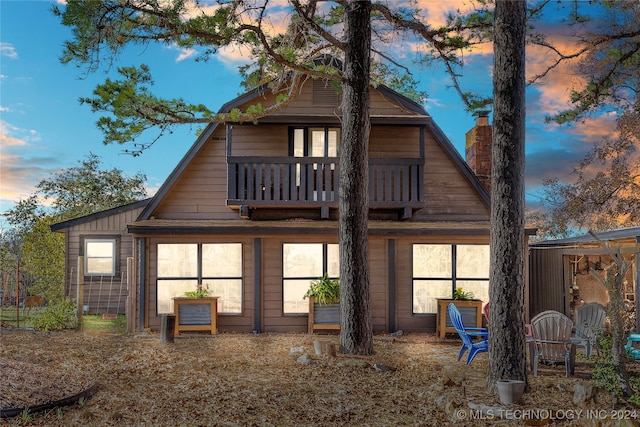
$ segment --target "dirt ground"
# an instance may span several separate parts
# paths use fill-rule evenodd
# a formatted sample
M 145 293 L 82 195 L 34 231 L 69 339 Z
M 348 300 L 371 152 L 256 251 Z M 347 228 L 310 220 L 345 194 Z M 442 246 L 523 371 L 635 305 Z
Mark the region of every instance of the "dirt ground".
M 366 357 L 315 355 L 313 342 L 318 339 L 338 344 L 338 335 L 276 334 L 229 334 L 177 337 L 173 344 L 162 343 L 158 335 L 123 335 L 110 332 L 40 332 L 3 329 L 0 334 L 0 402 L 3 410 L 45 404 L 89 389 L 94 394 L 72 405 L 35 412 L 24 411 L 15 417 L 0 420 L 0 425 L 69 426 L 284 426 L 527 425 L 600 426 L 637 425 L 635 409 L 631 407 L 613 406 L 610 398 L 601 392 L 583 408 L 572 404 L 575 383 L 589 381 L 592 364 L 579 354 L 575 377 L 564 378 L 564 367 L 542 367 L 538 377 L 529 376 L 531 390 L 517 404 L 501 405 L 497 395 L 487 392 L 485 388 L 488 354 L 479 354 L 470 366 L 456 360 L 460 344 L 456 338 L 441 340 L 431 334 L 413 334 L 396 337 L 381 334 L 375 337 L 375 355 Z

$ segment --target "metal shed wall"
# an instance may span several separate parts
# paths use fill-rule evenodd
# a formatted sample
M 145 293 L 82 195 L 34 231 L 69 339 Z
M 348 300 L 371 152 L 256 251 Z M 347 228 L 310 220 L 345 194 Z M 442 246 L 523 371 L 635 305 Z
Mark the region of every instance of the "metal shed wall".
M 566 288 L 564 274 L 563 249 L 559 248 L 539 248 L 531 247 L 529 251 L 530 295 L 530 318 L 541 312 L 547 310 L 555 310 L 568 315 L 567 299 L 565 293 Z

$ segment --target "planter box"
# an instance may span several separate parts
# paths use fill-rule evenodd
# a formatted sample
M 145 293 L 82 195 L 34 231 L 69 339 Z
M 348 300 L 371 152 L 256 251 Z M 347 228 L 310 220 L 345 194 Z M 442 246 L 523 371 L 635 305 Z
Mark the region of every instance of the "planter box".
M 456 331 L 452 324 L 447 312 L 448 305 L 453 302 L 459 310 L 465 327 L 482 327 L 482 300 L 474 300 L 466 301 L 447 299 L 438 299 L 436 325 L 436 333 L 440 338 L 444 338 L 446 333 L 456 333 Z
M 309 300 L 309 316 L 308 327 L 309 333 L 314 333 L 314 330 L 340 330 L 340 307 L 339 303 L 327 304 L 320 304 L 315 302 L 312 296 Z
M 183 297 L 173 297 L 174 304 L 175 324 L 175 336 L 185 331 L 208 331 L 213 335 L 217 333 L 217 297 L 191 298 Z

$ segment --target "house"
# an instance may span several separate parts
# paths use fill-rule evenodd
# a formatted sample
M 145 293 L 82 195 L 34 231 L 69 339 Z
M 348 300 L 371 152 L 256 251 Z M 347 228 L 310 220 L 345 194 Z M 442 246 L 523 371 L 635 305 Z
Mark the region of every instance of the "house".
M 575 237 L 532 243 L 529 248 L 531 316 L 548 309 L 559 311 L 575 319 L 575 311 L 585 303 L 596 302 L 606 306 L 609 301 L 609 296 L 606 290 L 591 272 L 592 270 L 604 277 L 604 267 L 613 261 L 605 250 L 590 233 Z M 629 311 L 629 317 L 634 325 L 636 331 L 640 331 L 640 318 L 634 314 L 639 312 L 638 287 L 640 283 L 640 271 L 638 264 L 640 249 L 640 227 L 630 227 L 596 234 L 603 243 L 613 249 L 619 248 L 624 259 L 633 261 L 632 267 L 627 273 L 624 283 L 624 295 Z
M 340 95 L 322 81 L 308 79 L 297 97 L 285 108 L 254 123 L 212 123 L 204 130 L 153 198 L 123 212 L 115 211 L 112 216 L 89 216 L 52 227 L 67 234 L 67 268 L 73 268 L 79 256 L 100 238 L 114 242 L 108 229 L 121 236 L 113 255 L 123 266 L 127 257 L 134 272 L 129 274 L 127 313 L 133 330 L 160 329 L 162 314 L 172 312 L 172 298 L 202 286 L 218 297 L 218 330 L 225 331 L 306 332 L 308 304 L 303 297 L 310 281 L 326 273 L 333 278 L 339 275 L 338 236 L 338 181 L 340 141 Z M 490 208 L 488 191 L 422 106 L 382 85 L 371 89 L 371 128 L 369 146 L 369 246 L 372 323 L 375 332 L 411 331 L 434 332 L 437 298 L 451 298 L 455 288 L 461 287 L 488 301 Z M 275 102 L 275 95 L 263 86 L 245 94 L 222 106 L 221 113 L 255 104 L 266 106 Z M 467 135 L 467 151 L 481 159 L 474 147 L 478 127 Z M 68 273 L 70 296 L 77 285 Z M 478 126 L 488 127 L 487 116 L 480 116 Z

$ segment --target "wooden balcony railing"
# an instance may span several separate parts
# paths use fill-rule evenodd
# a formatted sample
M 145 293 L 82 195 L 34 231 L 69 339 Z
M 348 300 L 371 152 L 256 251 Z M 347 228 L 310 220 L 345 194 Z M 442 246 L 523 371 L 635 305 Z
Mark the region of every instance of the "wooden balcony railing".
M 228 157 L 228 196 L 227 205 L 232 206 L 267 207 L 310 207 L 338 207 L 338 190 L 339 162 L 337 157 Z M 421 159 L 412 159 L 398 158 L 390 159 L 370 158 L 369 163 L 369 203 L 371 208 L 421 208 L 424 201 L 424 167 Z

